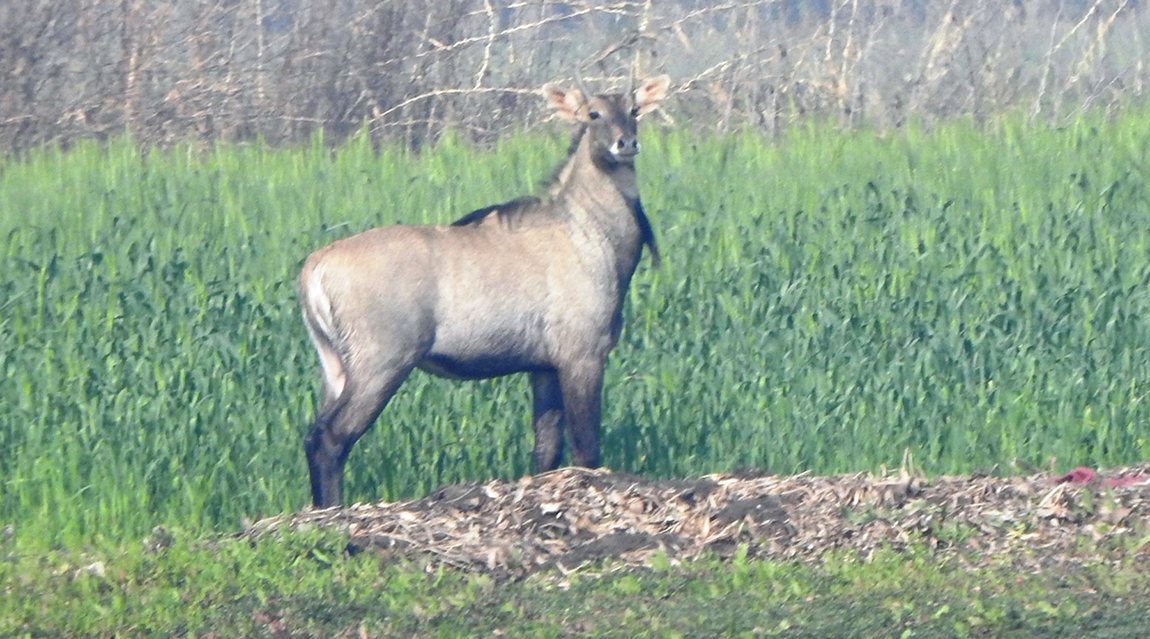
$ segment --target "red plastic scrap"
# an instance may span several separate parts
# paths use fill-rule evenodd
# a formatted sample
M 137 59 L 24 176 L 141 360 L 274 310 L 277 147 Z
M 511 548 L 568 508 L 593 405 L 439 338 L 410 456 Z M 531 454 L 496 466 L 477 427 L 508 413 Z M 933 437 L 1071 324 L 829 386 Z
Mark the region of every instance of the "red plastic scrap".
M 1084 484 L 1089 483 L 1098 477 L 1097 472 L 1090 468 L 1086 467 L 1079 467 L 1055 479 L 1053 483 L 1060 484 L 1065 483 Z M 1125 486 L 1146 483 L 1150 482 L 1150 474 L 1142 473 L 1138 474 L 1115 478 L 1110 478 L 1106 480 L 1106 484 L 1111 487 Z

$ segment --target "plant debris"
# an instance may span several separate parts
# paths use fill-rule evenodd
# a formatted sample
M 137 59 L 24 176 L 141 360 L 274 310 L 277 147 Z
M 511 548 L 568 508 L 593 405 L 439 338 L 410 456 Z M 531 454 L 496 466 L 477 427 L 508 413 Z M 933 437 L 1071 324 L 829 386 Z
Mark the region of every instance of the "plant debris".
M 518 578 L 543 570 L 573 571 L 604 559 L 644 566 L 660 553 L 673 563 L 711 553 L 730 558 L 743 546 L 751 557 L 815 560 L 831 550 L 854 549 L 865 560 L 881 548 L 901 549 L 916 543 L 940 552 L 970 550 L 973 556 L 987 557 L 1009 553 L 1024 569 L 1083 559 L 1102 550 L 1145 557 L 1150 510 L 1150 476 L 1144 467 L 1073 476 L 985 477 L 945 476 L 929 480 L 902 472 L 890 475 L 776 476 L 757 471 L 709 475 L 695 479 L 657 480 L 601 469 L 567 468 L 510 482 L 444 486 L 423 499 L 299 512 L 258 521 L 243 534 L 257 536 L 282 527 L 336 527 L 349 533 L 351 553 L 369 549 L 400 556 L 429 555 L 434 562 L 504 578 Z

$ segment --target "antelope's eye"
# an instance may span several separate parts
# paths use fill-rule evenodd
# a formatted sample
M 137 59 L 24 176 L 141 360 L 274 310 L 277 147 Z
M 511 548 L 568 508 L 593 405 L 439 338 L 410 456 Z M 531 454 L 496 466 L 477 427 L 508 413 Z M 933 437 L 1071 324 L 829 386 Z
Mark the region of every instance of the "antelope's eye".
M 631 109 L 630 114 L 632 117 L 636 117 L 636 118 L 640 115 L 640 111 L 638 107 L 636 107 Z
M 590 111 L 588 115 L 591 120 L 596 120 L 600 118 L 601 114 L 597 111 Z

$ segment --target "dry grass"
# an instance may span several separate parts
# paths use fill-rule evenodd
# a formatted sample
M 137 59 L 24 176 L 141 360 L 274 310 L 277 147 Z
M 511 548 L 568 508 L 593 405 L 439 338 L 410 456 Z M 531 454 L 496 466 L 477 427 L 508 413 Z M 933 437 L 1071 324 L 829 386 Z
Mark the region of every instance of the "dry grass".
M 1101 477 L 1087 484 L 1059 483 L 1049 475 L 1004 478 L 951 476 L 928 480 L 903 472 L 885 476 L 861 474 L 820 477 L 804 475 L 781 477 L 755 471 L 710 475 L 696 479 L 657 481 L 609 471 L 568 468 L 516 481 L 447 486 L 422 499 L 395 503 L 357 504 L 345 509 L 314 510 L 262 520 L 244 533 L 257 536 L 280 527 L 335 527 L 350 533 L 352 551 L 373 548 L 400 556 L 423 553 L 456 568 L 514 578 L 553 567 L 567 573 L 606 557 L 630 565 L 646 565 L 658 554 L 674 562 L 710 553 L 731 557 L 744 544 L 750 556 L 812 560 L 836 549 L 854 549 L 865 559 L 881 548 L 898 548 L 917 542 L 941 552 L 970 551 L 973 558 L 1009 554 L 1025 569 L 1076 560 L 1085 549 L 1144 554 L 1150 505 L 1150 486 L 1140 467 L 1105 472 L 1106 477 L 1135 477 L 1130 485 L 1110 486 Z
M 695 128 L 724 130 L 751 127 L 775 134 L 815 117 L 845 126 L 899 126 L 911 119 L 934 123 L 957 117 L 992 118 L 1004 112 L 1025 110 L 1041 121 L 1060 121 L 1092 108 L 1113 111 L 1143 98 L 1147 79 L 1144 33 L 1150 16 L 1142 5 L 1123 0 L 1009 2 L 892 3 L 887 0 L 836 0 L 830 3 L 782 3 L 777 0 L 568 2 L 552 0 L 435 0 L 430 3 L 350 2 L 342 10 L 250 0 L 176 7 L 160 0 L 93 0 L 80 9 L 67 4 L 22 0 L 0 5 L 0 150 L 93 137 L 103 139 L 127 131 L 148 145 L 190 140 L 204 142 L 262 139 L 275 144 L 302 143 L 321 128 L 333 142 L 368 127 L 372 138 L 423 146 L 449 130 L 488 143 L 519 127 L 536 125 L 545 115 L 534 93 L 543 82 L 571 76 L 578 65 L 595 89 L 623 85 L 633 64 L 673 75 L 679 99 L 668 111 Z

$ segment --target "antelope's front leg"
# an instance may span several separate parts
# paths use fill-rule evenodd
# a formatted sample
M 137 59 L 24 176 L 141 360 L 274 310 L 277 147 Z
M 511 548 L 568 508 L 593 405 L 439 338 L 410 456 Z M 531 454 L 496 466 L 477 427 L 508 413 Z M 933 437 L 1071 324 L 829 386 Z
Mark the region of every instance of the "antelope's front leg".
M 570 434 L 572 446 L 571 461 L 573 465 L 594 468 L 601 465 L 600 442 L 601 408 L 602 389 L 605 358 L 581 360 L 574 364 L 561 368 L 559 374 L 566 424 Z
M 531 380 L 534 398 L 533 425 L 535 439 L 534 448 L 535 473 L 553 470 L 559 466 L 563 451 L 564 409 L 563 399 L 558 374 L 554 371 L 531 373 Z

